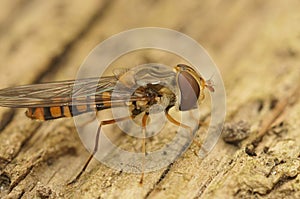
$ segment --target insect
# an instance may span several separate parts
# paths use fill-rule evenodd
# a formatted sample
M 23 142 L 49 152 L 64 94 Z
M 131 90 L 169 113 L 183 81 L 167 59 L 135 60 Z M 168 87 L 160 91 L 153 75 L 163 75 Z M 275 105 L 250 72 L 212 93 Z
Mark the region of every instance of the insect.
M 205 96 L 204 91 L 205 88 L 214 93 L 214 86 L 211 80 L 207 81 L 202 77 L 190 66 L 183 64 L 179 64 L 169 71 L 161 71 L 160 68 L 150 67 L 135 72 L 127 71 L 119 75 L 106 76 L 99 78 L 89 78 L 28 85 L 7 88 L 0 90 L 0 106 L 16 108 L 27 108 L 26 116 L 32 119 L 41 120 L 51 120 L 66 117 L 71 117 L 94 111 L 98 112 L 102 110 L 120 106 L 127 106 L 130 110 L 130 116 L 105 120 L 100 122 L 97 132 L 93 152 L 88 159 L 80 172 L 72 182 L 77 181 L 87 167 L 90 161 L 97 151 L 98 147 L 99 136 L 102 126 L 134 118 L 142 113 L 142 126 L 143 130 L 146 128 L 151 106 L 158 104 L 164 108 L 157 111 L 164 111 L 166 118 L 172 123 L 178 126 L 188 127 L 176 120 L 169 114 L 169 110 L 175 106 L 178 111 L 186 111 L 197 108 L 197 104 L 203 100 Z M 125 91 L 135 83 L 135 89 L 128 95 Z M 146 153 L 144 137 L 142 152 Z M 166 84 L 174 84 L 174 91 Z M 143 182 L 143 172 L 140 182 Z M 115 88 L 118 84 L 118 90 Z

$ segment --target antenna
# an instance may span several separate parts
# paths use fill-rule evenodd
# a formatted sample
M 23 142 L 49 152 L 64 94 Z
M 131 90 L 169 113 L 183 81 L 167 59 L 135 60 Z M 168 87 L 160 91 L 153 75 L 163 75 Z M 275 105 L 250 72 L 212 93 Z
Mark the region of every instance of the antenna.
M 215 91 L 214 87 L 215 85 L 212 79 L 215 74 L 216 73 L 212 74 L 210 78 L 206 81 L 205 82 L 205 87 L 209 89 L 210 92 L 214 92 Z

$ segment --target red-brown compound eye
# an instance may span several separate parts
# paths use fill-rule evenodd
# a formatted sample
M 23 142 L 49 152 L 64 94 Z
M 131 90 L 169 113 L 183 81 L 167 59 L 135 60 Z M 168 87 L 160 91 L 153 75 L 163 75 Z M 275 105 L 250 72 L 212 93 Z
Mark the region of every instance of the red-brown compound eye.
M 184 71 L 180 71 L 177 77 L 177 83 L 179 87 L 180 93 L 179 110 L 182 111 L 190 110 L 196 108 L 197 103 L 200 92 L 200 87 L 198 83 L 194 77 L 188 72 Z

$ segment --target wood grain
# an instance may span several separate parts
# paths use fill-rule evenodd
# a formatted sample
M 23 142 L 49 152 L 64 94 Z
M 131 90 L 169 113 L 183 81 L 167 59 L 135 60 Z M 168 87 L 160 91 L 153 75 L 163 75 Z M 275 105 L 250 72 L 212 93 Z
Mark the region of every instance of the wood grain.
M 126 1 L 122 0 L 110 1 L 68 1 L 64 0 L 42 1 L 4 0 L 0 9 L 0 88 L 15 85 L 69 79 L 74 79 L 81 64 L 90 51 L 100 42 L 117 33 L 133 28 L 150 26 L 170 28 L 185 33 L 203 45 L 220 69 L 225 85 L 227 96 L 227 113 L 226 122 L 231 123 L 242 120 L 250 124 L 250 135 L 238 145 L 231 145 L 220 139 L 212 152 L 203 160 L 194 155 L 198 148 L 194 143 L 185 154 L 168 167 L 158 171 L 145 174 L 143 186 L 139 184 L 140 175 L 123 173 L 109 168 L 94 160 L 80 180 L 71 186 L 66 185 L 78 172 L 89 155 L 77 135 L 72 119 L 60 119 L 56 121 L 44 122 L 31 121 L 24 116 L 24 110 L 0 109 L 0 198 L 7 198 L 167 198 L 300 198 L 300 145 L 299 128 L 300 105 L 299 100 L 300 50 L 300 2 L 296 0 L 280 1 L 186 1 L 180 4 L 170 0 L 164 1 Z M 152 58 L 153 52 L 143 52 L 121 61 L 125 66 L 143 63 L 150 59 L 174 64 L 171 58 L 164 55 Z M 247 153 L 246 147 L 255 141 L 252 153 Z M 267 119 L 276 113 L 272 120 Z M 280 105 L 280 111 L 275 107 Z

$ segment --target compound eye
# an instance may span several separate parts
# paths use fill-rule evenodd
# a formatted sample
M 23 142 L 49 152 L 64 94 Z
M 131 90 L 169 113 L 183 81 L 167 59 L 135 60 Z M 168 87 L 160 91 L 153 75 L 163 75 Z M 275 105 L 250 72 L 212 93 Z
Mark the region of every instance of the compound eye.
M 188 72 L 184 71 L 182 71 L 178 74 L 177 78 L 177 82 L 179 87 L 180 92 L 179 109 L 180 111 L 184 111 L 189 110 L 196 108 L 198 99 L 200 92 L 200 87 L 198 83 L 194 77 Z

